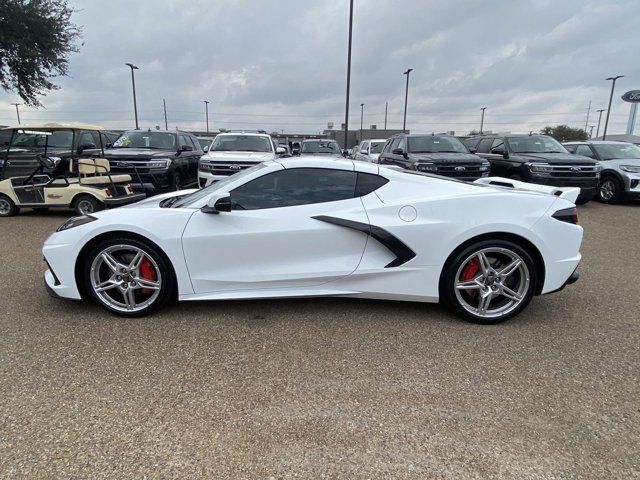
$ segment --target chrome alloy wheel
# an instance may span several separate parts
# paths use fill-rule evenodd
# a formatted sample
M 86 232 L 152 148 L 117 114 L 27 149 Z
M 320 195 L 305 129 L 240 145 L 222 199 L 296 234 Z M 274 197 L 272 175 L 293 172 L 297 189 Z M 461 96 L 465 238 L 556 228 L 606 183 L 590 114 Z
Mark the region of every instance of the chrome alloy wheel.
M 0 216 L 4 216 L 9 215 L 9 214 L 11 210 L 11 205 L 7 199 L 0 197 Z
M 506 248 L 493 247 L 480 250 L 472 254 L 463 261 L 458 270 L 455 277 L 455 294 L 458 301 L 463 308 L 474 315 L 488 319 L 497 318 L 506 315 L 514 310 L 525 300 L 530 284 L 530 272 L 524 260 L 514 252 Z
M 162 283 L 160 270 L 155 260 L 143 250 L 131 245 L 120 244 L 110 246 L 101 251 L 94 259 L 91 266 L 90 275 L 91 286 L 97 298 L 107 306 L 119 311 L 132 313 L 142 310 L 153 303 L 158 297 Z
M 600 195 L 603 200 L 608 201 L 612 199 L 615 194 L 616 186 L 613 180 L 609 179 L 605 179 L 600 186 Z

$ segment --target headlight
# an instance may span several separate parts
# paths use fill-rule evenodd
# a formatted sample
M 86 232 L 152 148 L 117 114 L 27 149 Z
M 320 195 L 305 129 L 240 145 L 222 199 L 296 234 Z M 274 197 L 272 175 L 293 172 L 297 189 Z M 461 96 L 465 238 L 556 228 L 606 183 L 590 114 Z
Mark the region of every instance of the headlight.
M 421 171 L 430 172 L 436 172 L 437 170 L 437 166 L 432 163 L 423 163 L 417 165 L 417 170 Z
M 554 171 L 552 167 L 548 164 L 540 163 L 527 163 L 526 165 L 528 166 L 531 172 L 534 172 L 549 173 Z
M 56 231 L 59 232 L 95 221 L 98 218 L 88 215 L 84 216 L 79 216 L 70 218 L 61 225 Z
M 151 168 L 168 168 L 172 161 L 168 158 L 163 158 L 161 159 L 155 159 L 148 162 L 148 167 Z
M 622 170 L 629 173 L 640 173 L 640 166 L 626 165 L 621 165 L 620 168 Z

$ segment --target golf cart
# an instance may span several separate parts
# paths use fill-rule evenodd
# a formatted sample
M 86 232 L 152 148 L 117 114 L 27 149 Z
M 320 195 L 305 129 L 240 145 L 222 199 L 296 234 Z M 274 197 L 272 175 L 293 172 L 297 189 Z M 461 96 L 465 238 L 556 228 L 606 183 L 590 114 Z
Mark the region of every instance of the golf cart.
M 51 208 L 72 208 L 80 215 L 86 215 L 102 209 L 133 203 L 146 197 L 143 193 L 134 194 L 130 184 L 132 178 L 128 175 L 111 175 L 109 161 L 99 156 L 79 158 L 75 156 L 63 159 L 38 153 L 34 157 L 37 162 L 37 166 L 30 175 L 13 177 L 0 181 L 0 218 L 15 215 L 23 207 L 44 210 Z M 42 127 L 40 131 L 32 130 L 27 127 L 14 129 L 22 135 L 48 136 L 61 129 L 58 127 Z M 43 144 L 45 154 L 48 141 L 45 137 Z

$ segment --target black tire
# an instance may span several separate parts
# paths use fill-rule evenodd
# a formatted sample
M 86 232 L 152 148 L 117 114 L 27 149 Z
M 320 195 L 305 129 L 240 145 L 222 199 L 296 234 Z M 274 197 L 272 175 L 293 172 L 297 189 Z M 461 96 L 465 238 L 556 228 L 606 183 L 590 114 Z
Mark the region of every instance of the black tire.
M 94 197 L 87 194 L 83 194 L 78 196 L 75 200 L 74 204 L 74 208 L 75 212 L 79 215 L 89 215 L 92 213 L 99 211 L 103 209 L 103 204 Z
M 496 324 L 507 320 L 519 314 L 529 303 L 534 294 L 538 278 L 538 273 L 531 255 L 524 249 L 511 241 L 490 239 L 476 242 L 453 253 L 449 258 L 443 269 L 439 287 L 441 301 L 456 313 L 471 322 L 481 324 Z M 505 307 L 504 313 L 493 316 L 483 316 L 469 311 L 456 295 L 456 281 L 463 264 L 468 262 L 475 254 L 486 249 L 498 249 L 505 250 L 514 254 L 521 259 L 527 272 L 517 271 L 517 275 L 522 277 L 522 287 L 521 300 L 510 309 Z M 504 286 L 508 286 L 509 279 L 503 279 Z M 523 279 L 527 277 L 526 272 L 528 273 L 528 283 Z M 464 293 L 464 295 L 471 295 L 474 293 Z M 498 305 L 504 298 L 500 297 Z
M 578 197 L 575 203 L 577 204 L 575 205 L 583 205 L 589 202 L 594 197 Z
M 9 217 L 18 214 L 20 210 L 13 201 L 12 199 L 5 195 L 0 195 L 0 217 Z
M 132 238 L 123 237 L 104 240 L 95 245 L 82 260 L 82 278 L 84 295 L 88 297 L 95 303 L 114 314 L 125 317 L 138 317 L 148 315 L 164 306 L 169 302 L 175 300 L 177 291 L 175 275 L 168 259 L 156 246 L 144 241 Z M 157 297 L 145 307 L 136 311 L 124 311 L 106 303 L 93 288 L 91 276 L 93 262 L 104 250 L 115 246 L 128 246 L 142 250 L 147 256 L 153 260 L 159 269 L 160 287 Z M 117 297 L 121 294 L 116 293 L 111 294 Z
M 178 191 L 182 189 L 182 180 L 180 175 L 178 171 L 175 171 L 172 178 L 172 183 L 171 190 L 174 191 Z
M 613 204 L 620 203 L 622 199 L 623 186 L 619 179 L 612 175 L 607 175 L 602 177 L 599 186 L 598 184 L 597 194 L 598 200 L 607 204 Z

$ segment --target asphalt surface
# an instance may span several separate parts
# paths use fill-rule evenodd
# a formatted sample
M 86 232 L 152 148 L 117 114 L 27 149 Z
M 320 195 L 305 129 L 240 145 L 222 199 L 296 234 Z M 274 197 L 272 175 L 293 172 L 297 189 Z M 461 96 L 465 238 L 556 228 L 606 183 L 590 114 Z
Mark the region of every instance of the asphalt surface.
M 93 305 L 50 299 L 42 285 L 41 243 L 67 215 L 27 213 L 0 223 L 0 478 L 431 478 L 604 479 L 640 477 L 640 205 L 607 206 L 592 202 L 578 210 L 585 233 L 581 281 L 557 294 L 536 298 L 525 312 L 508 323 L 486 327 L 465 323 L 435 305 L 340 299 L 184 303 L 147 318 L 127 320 L 112 316 Z

